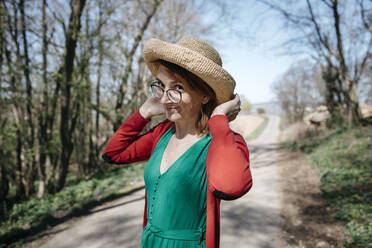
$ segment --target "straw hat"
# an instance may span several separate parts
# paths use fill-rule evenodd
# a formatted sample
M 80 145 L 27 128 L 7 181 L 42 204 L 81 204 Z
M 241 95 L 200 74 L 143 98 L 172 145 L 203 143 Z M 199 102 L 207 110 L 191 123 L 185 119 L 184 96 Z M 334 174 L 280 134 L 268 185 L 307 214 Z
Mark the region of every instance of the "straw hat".
M 154 76 L 157 76 L 158 65 L 153 62 L 159 59 L 167 61 L 180 66 L 196 75 L 202 79 L 215 91 L 218 105 L 230 100 L 231 101 L 235 86 L 235 81 L 231 75 L 227 71 L 222 68 L 222 62 L 220 56 L 216 50 L 206 42 L 196 37 L 184 37 L 174 44 L 152 38 L 145 43 L 143 51 L 145 61 L 148 67 Z

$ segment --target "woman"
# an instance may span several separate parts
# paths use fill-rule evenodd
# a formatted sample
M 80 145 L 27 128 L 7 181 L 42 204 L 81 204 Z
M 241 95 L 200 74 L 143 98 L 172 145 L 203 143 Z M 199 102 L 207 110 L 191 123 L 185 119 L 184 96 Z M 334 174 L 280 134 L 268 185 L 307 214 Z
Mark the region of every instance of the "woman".
M 151 85 L 152 96 L 116 131 L 102 155 L 103 159 L 111 163 L 130 163 L 148 160 L 144 174 L 146 191 L 144 221 L 141 247 L 205 247 L 210 248 L 219 247 L 219 223 L 220 199 L 231 200 L 243 195 L 253 186 L 249 165 L 249 153 L 243 137 L 229 129 L 229 120 L 234 120 L 240 109 L 239 95 L 233 95 L 235 81 L 222 67 L 222 63 L 218 52 L 203 40 L 193 37 L 185 37 L 175 44 L 169 43 L 156 39 L 150 39 L 144 46 L 144 54 L 145 62 L 156 79 Z M 167 119 L 146 133 L 139 135 L 152 116 L 165 115 Z

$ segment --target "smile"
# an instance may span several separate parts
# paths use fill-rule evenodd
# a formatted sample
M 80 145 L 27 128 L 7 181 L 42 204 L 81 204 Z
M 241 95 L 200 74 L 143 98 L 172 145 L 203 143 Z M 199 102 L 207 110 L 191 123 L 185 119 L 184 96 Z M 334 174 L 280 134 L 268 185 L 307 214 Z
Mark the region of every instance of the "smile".
M 176 110 L 179 108 L 175 106 L 170 106 L 166 107 L 166 109 L 167 111 Z

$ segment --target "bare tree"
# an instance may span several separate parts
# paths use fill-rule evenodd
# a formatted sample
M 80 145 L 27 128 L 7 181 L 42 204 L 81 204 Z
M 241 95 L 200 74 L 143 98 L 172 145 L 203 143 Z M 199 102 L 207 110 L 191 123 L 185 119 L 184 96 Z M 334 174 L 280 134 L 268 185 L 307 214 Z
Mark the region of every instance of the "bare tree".
M 30 67 L 28 49 L 29 44 L 27 38 L 25 18 L 25 6 L 23 1 L 8 3 L 2 0 L 1 5 L 1 9 L 4 19 L 1 19 L 7 24 L 3 26 L 2 31 L 3 51 L 2 56 L 5 56 L 7 71 L 3 78 L 4 82 L 8 84 L 7 92 L 10 93 L 10 101 L 12 117 L 16 131 L 16 158 L 17 164 L 16 169 L 16 178 L 17 194 L 19 198 L 27 197 L 31 195 L 34 191 L 35 161 L 35 157 L 31 150 L 34 145 L 35 138 L 35 134 L 33 122 L 32 103 L 32 92 L 30 76 Z
M 151 5 L 150 11 L 148 13 L 144 7 L 143 12 L 145 13 L 145 17 L 144 21 L 140 27 L 129 50 L 125 51 L 126 64 L 124 71 L 124 75 L 122 76 L 115 107 L 116 115 L 116 119 L 114 125 L 114 131 L 121 125 L 122 121 L 122 114 L 121 116 L 122 107 L 125 95 L 127 93 L 128 81 L 130 74 L 132 71 L 132 65 L 134 56 L 140 43 L 144 39 L 144 34 L 149 25 L 151 20 L 155 14 L 159 6 L 163 0 L 155 0 Z
M 47 64 L 48 44 L 47 30 L 46 9 L 47 4 L 46 0 L 43 0 L 42 5 L 42 90 L 41 103 L 39 109 L 38 115 L 39 125 L 39 131 L 38 136 L 40 149 L 39 150 L 38 175 L 40 181 L 37 196 L 41 197 L 47 192 L 46 188 L 48 184 L 47 180 L 46 167 L 47 151 L 48 143 L 50 142 L 51 136 L 48 131 L 52 129 L 50 126 L 53 118 L 54 121 L 54 116 L 50 116 L 50 108 L 48 103 L 49 99 L 48 90 Z
M 303 60 L 293 64 L 288 70 L 273 83 L 272 87 L 286 116 L 287 122 L 292 123 L 302 120 L 304 116 L 306 107 L 313 107 L 322 102 L 323 87 L 316 83 L 317 72 L 314 69 L 314 65 L 307 60 Z
M 365 19 L 363 13 L 364 6 L 369 1 L 359 0 L 350 0 L 340 2 L 336 0 L 314 0 L 283 2 L 275 1 L 257 0 L 279 13 L 286 22 L 286 29 L 293 32 L 291 37 L 286 44 L 288 48 L 302 48 L 321 65 L 328 92 L 327 103 L 334 116 L 340 116 L 347 124 L 358 123 L 361 117 L 357 92 L 358 84 L 366 68 L 366 62 L 370 59 L 370 55 L 372 46 L 372 36 L 371 32 L 366 32 L 369 26 L 365 24 Z

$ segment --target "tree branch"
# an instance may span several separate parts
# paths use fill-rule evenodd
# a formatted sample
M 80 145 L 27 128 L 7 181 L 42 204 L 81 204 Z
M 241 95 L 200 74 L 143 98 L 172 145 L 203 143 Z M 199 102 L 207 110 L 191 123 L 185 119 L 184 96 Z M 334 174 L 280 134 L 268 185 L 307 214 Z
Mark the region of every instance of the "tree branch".
M 118 113 L 121 109 L 126 92 L 126 88 L 128 81 L 128 79 L 132 69 L 132 65 L 133 57 L 143 37 L 145 30 L 147 29 L 152 18 L 155 14 L 159 6 L 163 1 L 164 0 L 155 0 L 151 12 L 147 15 L 145 20 L 140 29 L 139 32 L 135 38 L 131 49 L 128 55 L 126 63 L 125 70 L 119 90 L 119 94 L 117 100 L 115 109 Z M 118 114 L 116 121 L 114 125 L 114 129 L 116 129 L 121 123 L 121 118 Z

